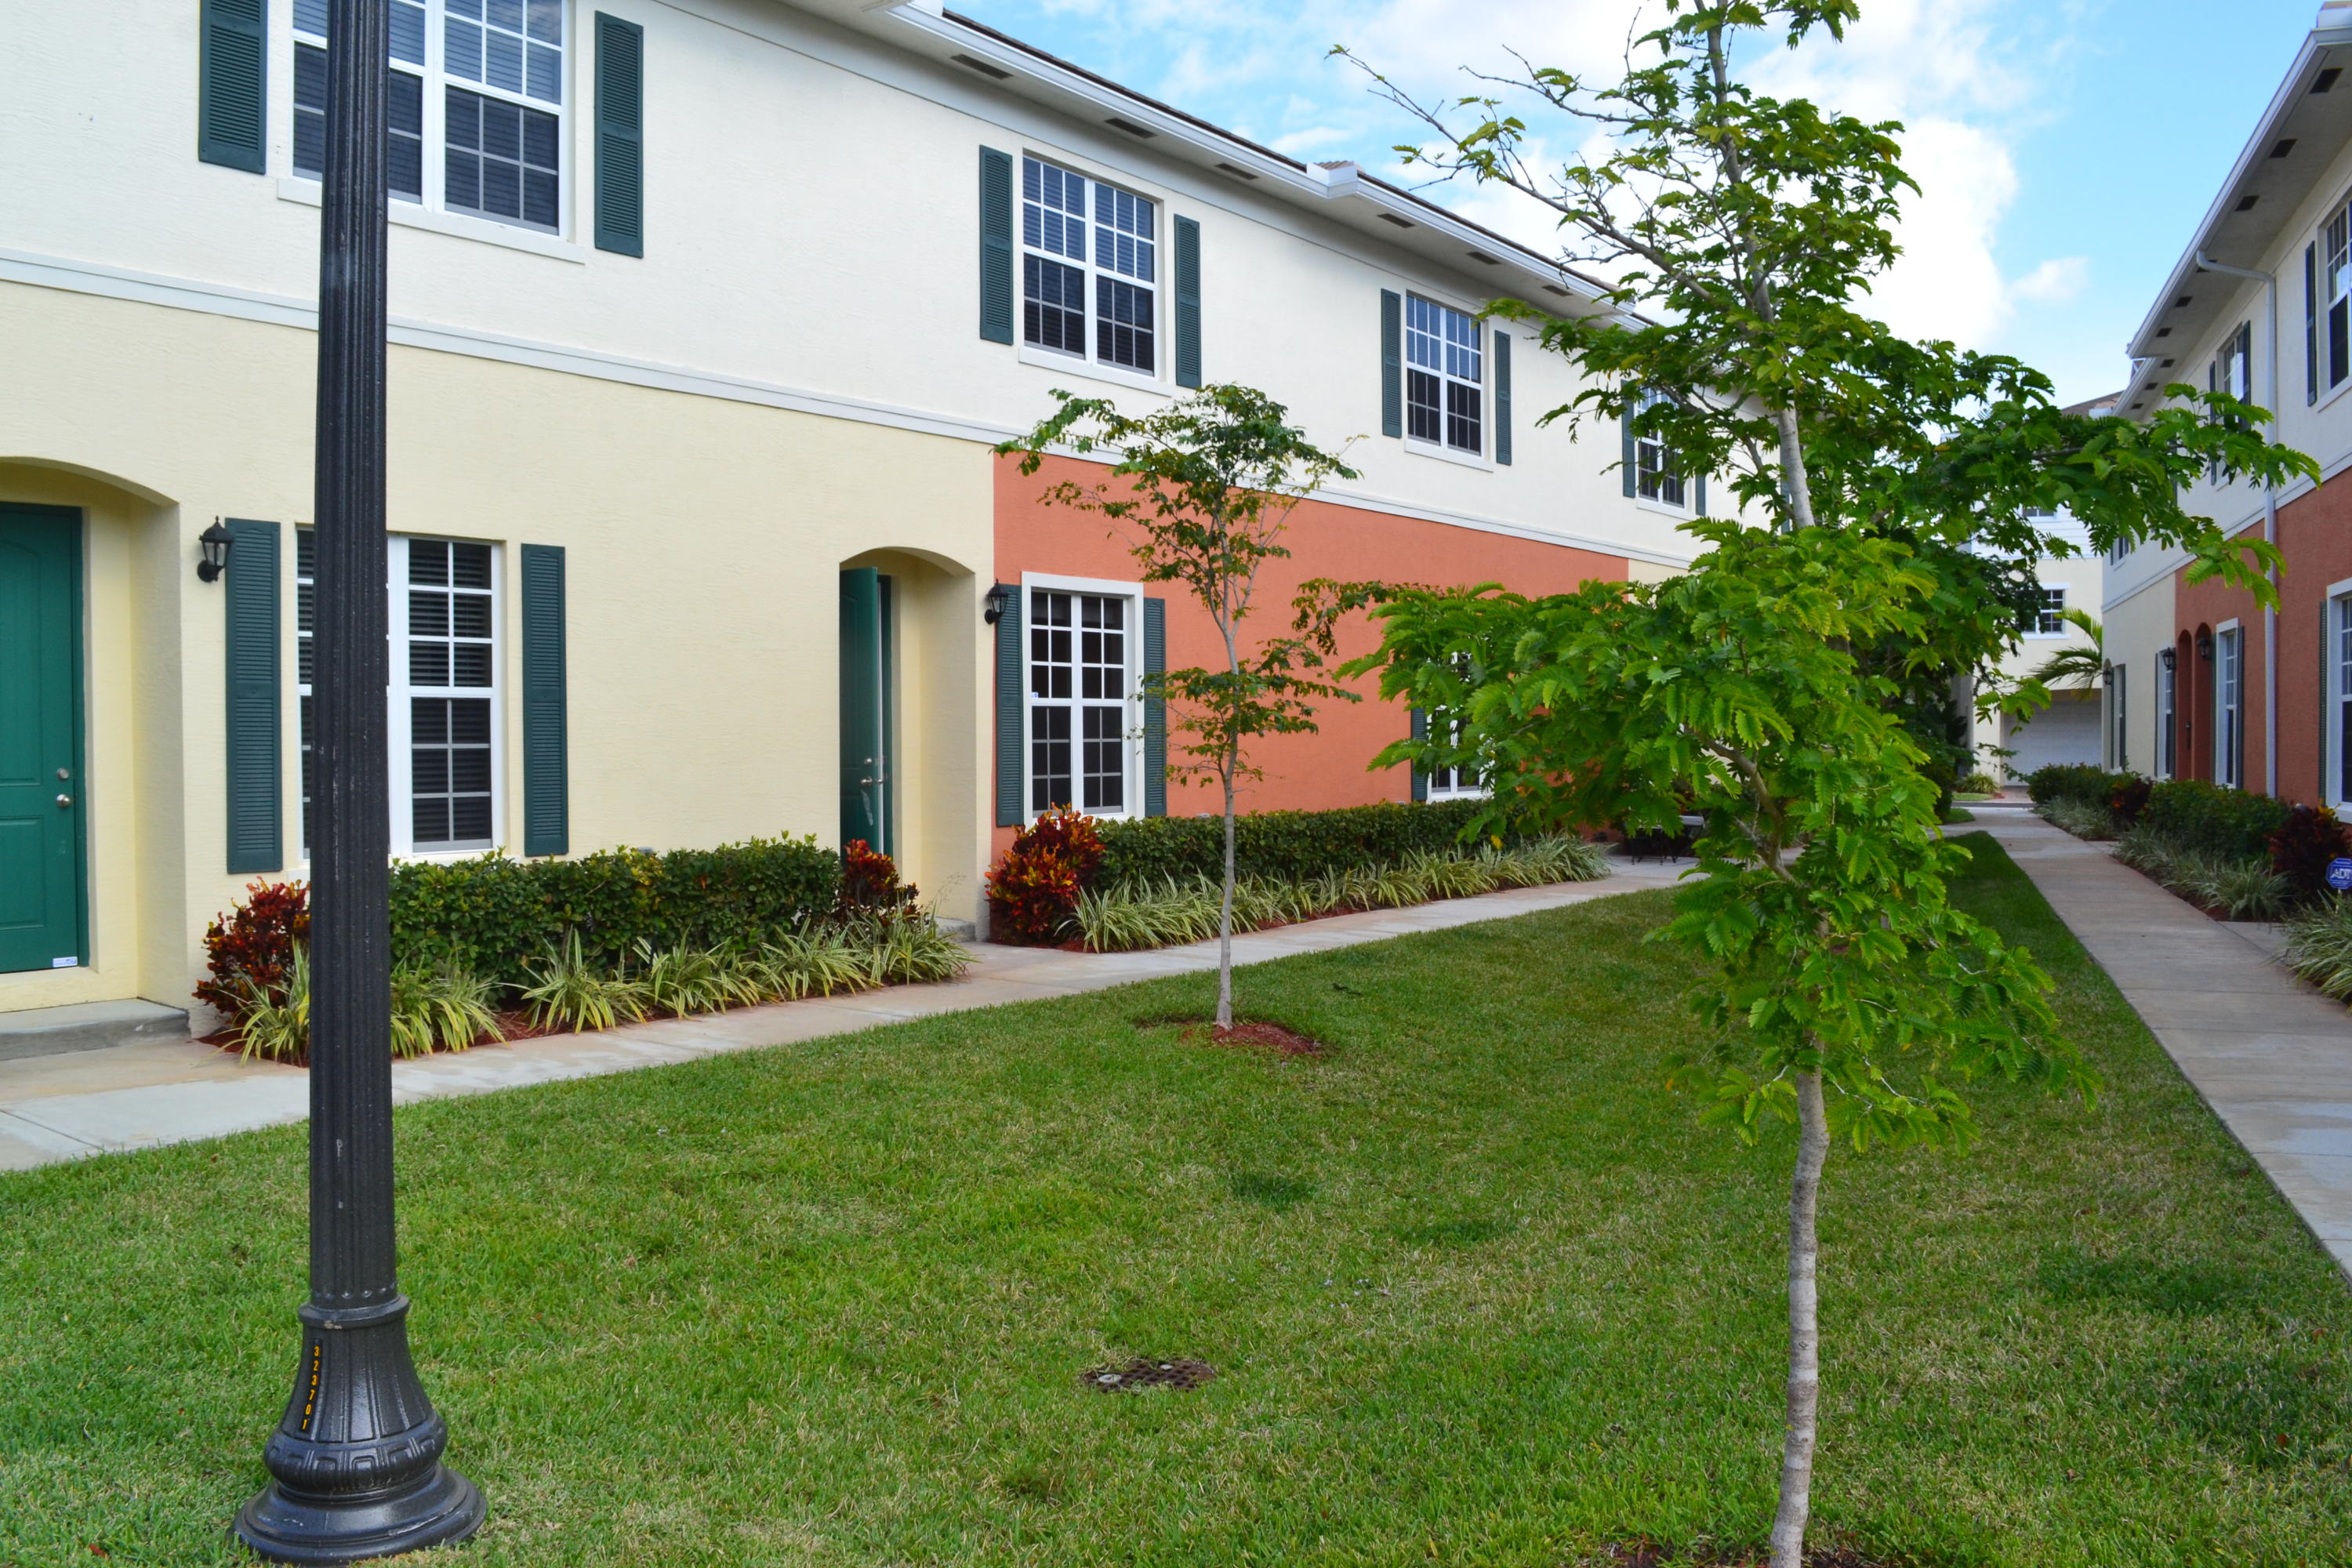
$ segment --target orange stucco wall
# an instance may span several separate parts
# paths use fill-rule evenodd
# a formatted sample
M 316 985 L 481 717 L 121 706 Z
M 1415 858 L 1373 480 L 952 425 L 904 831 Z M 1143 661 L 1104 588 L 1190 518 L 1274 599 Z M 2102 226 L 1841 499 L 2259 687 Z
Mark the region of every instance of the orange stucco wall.
M 2352 578 L 2352 476 L 2340 476 L 2279 509 L 2278 538 L 2286 563 L 2281 578 L 2276 638 L 2278 696 L 2278 794 L 2290 800 L 2315 804 L 2324 797 L 2326 660 L 2332 656 L 2326 627 L 2328 585 Z M 2177 647 L 2185 679 L 2180 681 L 2182 773 L 2201 778 L 2212 777 L 2212 668 L 2194 657 L 2196 633 L 2235 618 L 2245 629 L 2246 786 L 2260 792 L 2266 780 L 2263 752 L 2265 687 L 2271 676 L 2263 657 L 2263 619 L 2251 595 L 2210 582 L 2190 586 L 2184 569 L 2176 580 Z
M 1300 583 L 1318 577 L 1464 584 L 1492 581 L 1529 595 L 1566 592 L 1589 580 L 1621 580 L 1627 572 L 1626 558 L 1319 501 L 1307 501 L 1292 512 L 1283 542 L 1293 554 L 1267 564 L 1243 629 L 1250 642 L 1289 627 L 1291 602 Z M 1244 785 L 1243 809 L 1320 809 L 1410 798 L 1410 780 L 1403 770 L 1367 771 L 1370 758 L 1409 727 L 1404 710 L 1378 698 L 1373 678 L 1356 683 L 1365 700 L 1322 704 L 1316 735 L 1269 737 L 1252 752 L 1265 777 Z M 1024 572 L 1131 582 L 1140 575 L 1125 536 L 1103 518 L 1049 504 L 1042 497 L 1063 479 L 1094 482 L 1103 466 L 1069 458 L 1051 458 L 1035 476 L 1023 477 L 1014 459 L 1003 459 L 995 479 L 997 580 L 1018 584 Z M 1213 665 L 1223 659 L 1223 647 L 1205 612 L 1186 599 L 1180 584 L 1158 584 L 1150 592 L 1168 600 L 1167 654 L 1170 668 Z M 1216 810 L 1214 790 L 1171 777 L 1168 807 L 1173 815 Z M 1342 632 L 1342 658 L 1370 651 L 1379 640 L 1370 622 L 1359 616 Z M 1014 830 L 999 828 L 994 851 L 1009 847 Z

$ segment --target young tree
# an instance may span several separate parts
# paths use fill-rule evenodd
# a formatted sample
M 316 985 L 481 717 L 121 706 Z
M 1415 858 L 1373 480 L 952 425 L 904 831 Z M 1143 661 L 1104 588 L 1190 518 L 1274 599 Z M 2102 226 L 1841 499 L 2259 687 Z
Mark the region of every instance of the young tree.
M 1515 300 L 1496 303 L 1586 373 L 1587 389 L 1545 420 L 1599 416 L 1662 441 L 1684 472 L 1724 475 L 1753 526 L 1693 524 L 1706 551 L 1687 576 L 1660 586 L 1601 585 L 1540 602 L 1486 591 L 1396 594 L 1383 608 L 1382 688 L 1448 720 L 1387 757 L 1483 767 L 1496 786 L 1494 814 L 1668 827 L 1689 806 L 1703 815 L 1699 868 L 1669 929 L 1716 967 L 1707 1012 L 1723 1031 L 1713 1114 L 1750 1133 L 1762 1110 L 1787 1111 L 1800 1130 L 1789 1216 L 1790 1362 L 1774 1568 L 1798 1568 L 1809 1516 L 1819 1388 L 1815 1211 L 1829 1143 L 1964 1138 L 1970 1124 L 1953 1084 L 1980 1071 L 2087 1089 L 2090 1076 L 2050 1031 L 2039 971 L 1946 902 L 1944 882 L 1960 852 L 1941 839 L 1926 749 L 1904 733 L 1897 709 L 1948 674 L 1983 669 L 2017 645 L 2018 618 L 1992 579 L 1955 569 L 1957 559 L 2074 553 L 2033 518 L 2063 509 L 2084 525 L 2093 548 L 2154 540 L 2188 552 L 2193 581 L 2217 575 L 2268 601 L 2277 552 L 2187 513 L 2179 498 L 2208 468 L 2267 485 L 2317 471 L 2307 458 L 2262 438 L 2263 411 L 2180 384 L 2145 423 L 2065 413 L 2046 379 L 2015 360 L 1900 339 L 1861 309 L 1872 280 L 1893 262 L 1904 174 L 1894 123 L 1871 124 L 1755 91 L 1734 68 L 1740 34 L 1841 39 L 1858 0 L 1664 0 L 1664 24 L 1637 40 L 1622 80 L 1600 85 L 1532 63 L 1463 99 L 1427 107 L 1375 72 L 1376 89 L 1426 124 L 1430 143 L 1398 151 L 1438 174 L 1510 186 L 1555 212 L 1568 260 L 1611 269 L 1615 310 L 1555 319 Z M 2048 694 L 2034 681 L 1983 688 L 1984 710 L 2029 714 Z M 1589 153 L 1547 171 L 1514 101 L 1545 115 L 1549 141 Z
M 1020 454 L 1024 476 L 1037 473 L 1049 448 L 1118 454 L 1107 474 L 1093 483 L 1065 479 L 1046 493 L 1057 504 L 1100 514 L 1119 525 L 1145 581 L 1181 584 L 1207 614 L 1223 647 L 1222 668 L 1181 668 L 1147 678 L 1147 694 L 1165 700 L 1171 731 L 1188 737 L 1176 748 L 1190 760 L 1171 772 L 1215 783 L 1223 791 L 1223 858 L 1216 1027 L 1234 1026 L 1231 941 L 1235 870 L 1235 799 L 1239 781 L 1263 775 L 1249 759 L 1249 745 L 1263 736 L 1314 731 L 1316 700 L 1360 700 L 1355 693 L 1318 677 L 1335 647 L 1336 609 L 1303 610 L 1294 635 L 1268 637 L 1245 651 L 1241 633 L 1263 566 L 1291 552 L 1278 542 L 1296 506 L 1331 480 L 1358 477 L 1339 458 L 1310 444 L 1279 403 L 1247 386 L 1214 384 L 1152 414 L 1131 418 L 1111 402 L 1054 392 L 1060 407 L 1028 434 L 996 448 L 1001 455 Z

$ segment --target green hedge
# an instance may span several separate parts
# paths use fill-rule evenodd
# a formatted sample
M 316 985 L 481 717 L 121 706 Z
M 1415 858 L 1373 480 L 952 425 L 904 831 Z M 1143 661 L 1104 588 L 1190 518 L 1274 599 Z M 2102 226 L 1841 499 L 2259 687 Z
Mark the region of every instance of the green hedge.
M 1460 848 L 1469 825 L 1487 803 L 1468 799 L 1424 805 L 1394 803 L 1316 812 L 1281 811 L 1245 814 L 1236 819 L 1236 866 L 1240 877 L 1304 881 L 1329 871 L 1394 865 L 1416 851 L 1447 853 Z M 1168 877 L 1223 876 L 1223 817 L 1211 816 L 1102 821 L 1096 825 L 1106 853 L 1093 881 L 1102 887 Z
M 2135 780 L 2138 775 L 2108 770 L 2090 764 L 2053 764 L 2034 771 L 2027 778 L 2029 799 L 2037 805 L 2064 799 L 2104 807 L 2111 806 L 2116 790 Z
M 2176 848 L 2199 850 L 2241 858 L 2266 858 L 2268 838 L 2284 826 L 2292 807 L 2283 800 L 2193 780 L 2171 780 L 2153 785 L 2140 823 Z
M 835 906 L 842 880 L 838 855 L 805 838 L 769 840 L 655 855 L 617 848 L 568 860 L 518 861 L 501 857 L 451 862 L 410 862 L 394 868 L 391 889 L 391 945 L 395 961 L 457 961 L 497 983 L 516 984 L 548 943 L 576 929 L 591 963 L 611 966 L 628 955 L 641 939 L 664 948 L 682 943 L 712 948 L 738 939 L 757 940 L 828 913 Z

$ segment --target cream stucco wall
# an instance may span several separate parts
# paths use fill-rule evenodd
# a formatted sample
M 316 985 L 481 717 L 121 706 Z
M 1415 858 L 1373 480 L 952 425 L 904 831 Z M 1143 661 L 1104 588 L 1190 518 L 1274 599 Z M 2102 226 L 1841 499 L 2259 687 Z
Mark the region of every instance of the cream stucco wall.
M 566 548 L 572 840 L 575 854 L 623 843 L 665 848 L 789 833 L 837 838 L 836 569 L 885 545 L 906 578 L 902 702 L 924 787 L 901 794 L 909 870 L 948 916 L 972 917 L 985 838 L 976 795 L 987 632 L 978 612 L 992 555 L 992 458 L 976 443 L 411 348 L 391 354 L 389 519 L 394 531 L 495 542 L 510 591 L 520 543 Z M 305 331 L 0 282 L 0 332 L 16 373 L 0 380 L 0 497 L 83 507 L 88 542 L 93 963 L 86 969 L 0 976 L 0 1010 L 136 994 L 182 1004 L 197 970 L 202 927 L 247 880 L 225 871 L 224 594 L 195 580 L 194 534 L 218 514 L 283 523 L 286 876 L 301 874 L 292 527 L 310 519 L 313 336 Z M 520 654 L 509 590 L 503 624 L 505 843 L 520 847 Z
M 2172 645 L 2176 624 L 2175 580 L 2168 574 L 2122 600 L 2108 605 L 2104 624 L 2108 658 L 2127 670 L 2125 706 L 2126 754 L 2122 762 L 2132 771 L 2159 777 L 2157 752 L 2157 655 Z

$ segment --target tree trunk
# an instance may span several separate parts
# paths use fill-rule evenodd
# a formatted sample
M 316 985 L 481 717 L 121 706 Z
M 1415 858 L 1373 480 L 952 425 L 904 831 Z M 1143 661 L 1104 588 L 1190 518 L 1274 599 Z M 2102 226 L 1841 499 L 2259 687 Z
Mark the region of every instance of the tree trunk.
M 1822 1080 L 1815 1070 L 1796 1075 L 1800 1121 L 1799 1153 L 1790 1193 L 1788 1272 L 1790 1344 L 1785 1436 L 1778 1512 L 1771 1535 L 1771 1568 L 1801 1568 L 1818 1425 L 1819 1389 L 1818 1262 L 1817 1209 L 1820 1184 L 1829 1143 Z
M 1234 1020 L 1231 939 L 1236 863 L 1234 771 L 1237 759 L 1229 754 L 1223 780 L 1223 872 L 1219 928 L 1219 983 L 1215 1026 L 1221 1029 L 1231 1029 Z

